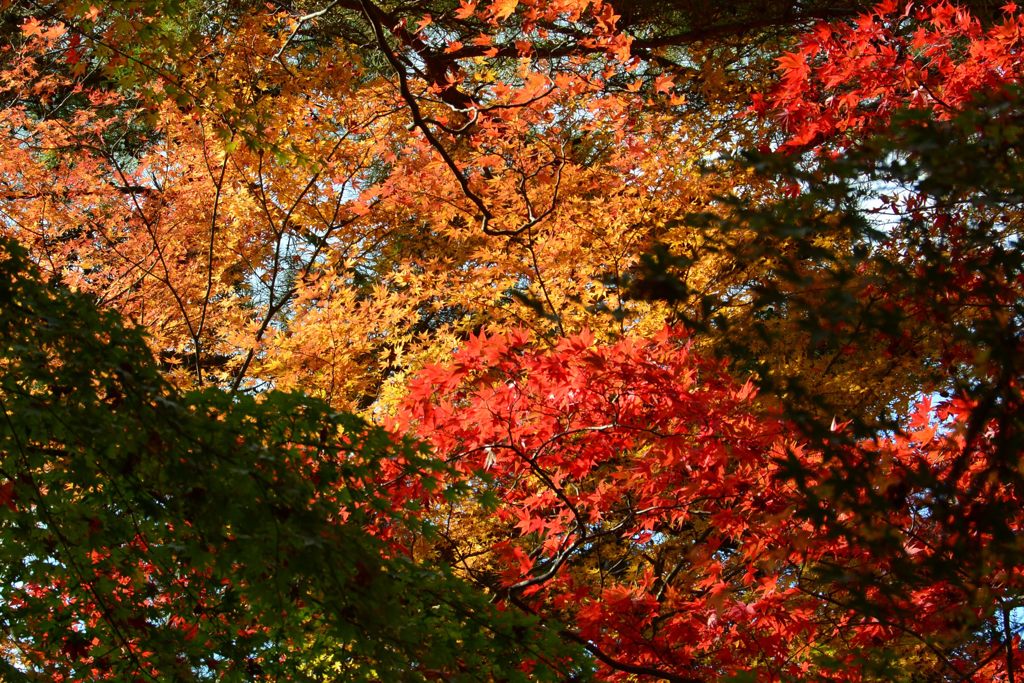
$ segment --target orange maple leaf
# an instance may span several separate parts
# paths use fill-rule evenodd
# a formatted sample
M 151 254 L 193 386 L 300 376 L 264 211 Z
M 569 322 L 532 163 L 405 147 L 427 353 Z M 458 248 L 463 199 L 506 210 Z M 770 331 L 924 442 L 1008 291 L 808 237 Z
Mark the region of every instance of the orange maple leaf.
M 495 0 L 490 4 L 490 9 L 492 16 L 495 20 L 504 20 L 514 13 L 519 3 L 519 0 Z
M 669 93 L 674 86 L 674 82 L 672 78 L 665 74 L 661 74 L 654 80 L 654 88 L 656 93 Z
M 476 12 L 476 2 L 466 2 L 466 0 L 462 0 L 459 6 L 454 13 L 455 18 L 463 20 L 471 18 Z

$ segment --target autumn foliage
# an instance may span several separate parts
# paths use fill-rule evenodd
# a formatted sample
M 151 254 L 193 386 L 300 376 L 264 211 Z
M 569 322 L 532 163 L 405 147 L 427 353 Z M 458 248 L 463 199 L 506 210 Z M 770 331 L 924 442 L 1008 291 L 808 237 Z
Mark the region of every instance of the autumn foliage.
M 422 436 L 466 479 L 491 518 L 467 532 L 466 508 L 452 509 L 442 537 L 455 565 L 517 605 L 573 623 L 611 681 L 631 672 L 676 680 L 706 680 L 756 669 L 759 676 L 859 680 L 874 666 L 885 672 L 885 662 L 869 661 L 857 653 L 896 645 L 922 671 L 986 681 L 995 671 L 988 662 L 998 645 L 972 644 L 934 663 L 922 648 L 932 638 L 945 638 L 976 618 L 974 599 L 1011 593 L 1021 579 L 1017 568 L 996 562 L 992 574 L 939 579 L 905 576 L 908 561 L 919 574 L 969 548 L 979 559 L 996 537 L 975 527 L 971 540 L 949 538 L 943 531 L 942 509 L 928 478 L 954 476 L 956 493 L 970 489 L 999 435 L 986 434 L 973 464 L 955 474 L 972 406 L 956 399 L 936 408 L 922 402 L 904 435 L 869 443 L 819 446 L 793 437 L 797 430 L 780 416 L 756 407 L 754 386 L 730 381 L 723 366 L 694 354 L 685 334 L 668 328 L 653 338 L 598 346 L 589 335 L 566 338 L 552 351 L 537 351 L 522 334 L 472 337 L 450 365 L 428 368 L 412 383 L 400 425 Z M 814 484 L 827 479 L 831 459 L 859 469 L 866 476 L 845 494 L 872 511 L 865 527 L 831 535 L 825 523 L 792 515 Z M 958 507 L 969 518 L 988 506 L 1005 506 L 1004 533 L 1017 534 L 1021 521 L 1017 493 L 996 485 Z M 836 491 L 836 504 L 823 500 L 817 512 L 841 526 L 853 518 Z M 799 484 L 788 480 L 798 470 Z
M 1002 19 L 986 27 L 967 10 L 947 2 L 901 3 L 895 0 L 881 3 L 849 24 L 822 24 L 803 38 L 797 49 L 779 58 L 780 84 L 768 95 L 755 98 L 755 109 L 761 112 L 773 109 L 787 138 L 782 148 L 797 149 L 816 144 L 842 146 L 886 124 L 893 113 L 905 108 L 930 110 L 938 119 L 949 118 L 970 105 L 977 94 L 996 91 L 1007 85 L 1020 83 L 1022 72 L 1020 56 L 1024 17 L 1013 2 L 1004 5 Z
M 215 2 L 202 0 L 83 3 L 0 2 L 0 293 L 0 409 L 0 555 L 3 676 L 51 680 L 198 680 L 1017 681 L 1024 672 L 1021 423 L 1024 146 L 1024 13 L 1012 3 L 814 1 L 800 3 L 582 0 Z

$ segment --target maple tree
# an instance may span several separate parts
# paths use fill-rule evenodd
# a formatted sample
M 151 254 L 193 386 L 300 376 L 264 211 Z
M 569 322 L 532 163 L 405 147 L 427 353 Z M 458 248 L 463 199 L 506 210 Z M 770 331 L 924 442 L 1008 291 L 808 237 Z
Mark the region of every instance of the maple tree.
M 693 266 L 692 253 L 664 246 L 647 258 L 646 273 L 635 286 L 638 294 L 676 302 L 676 314 L 716 336 L 715 346 L 744 361 L 791 401 L 800 393 L 805 409 L 883 423 L 906 411 L 919 392 L 948 387 L 951 378 L 985 374 L 971 356 L 973 349 L 1016 337 L 1012 326 L 996 331 L 984 311 L 1013 311 L 1016 248 L 1015 149 L 1018 129 L 1015 60 L 1018 20 L 1013 6 L 987 31 L 968 14 L 943 2 L 907 7 L 884 3 L 855 23 L 821 27 L 804 40 L 799 50 L 780 60 L 781 82 L 752 108 L 785 125 L 774 138 L 784 155 L 759 153 L 750 158 L 752 169 L 775 181 L 784 196 L 760 206 L 742 197 L 723 197 L 727 210 L 690 217 L 708 238 L 703 249 L 729 255 L 741 278 L 693 306 L 693 286 L 679 277 Z M 749 235 L 753 225 L 761 239 L 743 243 L 727 235 Z M 971 282 L 970 271 L 987 273 Z M 916 45 L 937 46 L 918 52 Z M 972 293 L 958 300 L 963 288 Z
M 552 628 L 517 612 L 497 611 L 487 598 L 436 565 L 416 563 L 382 542 L 388 529 L 429 537 L 432 529 L 373 483 L 383 459 L 400 478 L 432 485 L 444 468 L 411 444 L 301 395 L 273 393 L 243 400 L 216 389 L 183 394 L 166 385 L 137 328 L 128 328 L 83 296 L 49 291 L 17 245 L 5 243 L 0 261 L 0 364 L 3 368 L 0 482 L 0 568 L 4 581 L 0 610 L 6 633 L 2 657 L 4 677 L 55 680 L 308 680 L 322 675 L 345 679 L 476 680 L 479 675 L 521 679 L 520 662 L 536 652 L 530 676 L 557 680 L 574 668 L 571 649 L 554 646 Z
M 1015 679 L 1019 466 L 1019 97 L 1021 14 L 1013 4 L 922 2 L 633 2 L 566 0 L 281 3 L 87 2 L 4 2 L 0 81 L 0 231 L 24 245 L 46 276 L 139 324 L 164 377 L 194 414 L 210 400 L 237 431 L 195 421 L 196 429 L 266 440 L 246 419 L 309 420 L 274 438 L 275 475 L 290 482 L 311 467 L 278 442 L 299 442 L 332 419 L 325 405 L 388 423 L 395 441 L 410 429 L 434 450 L 415 462 L 434 474 L 405 477 L 393 443 L 359 470 L 374 502 L 402 514 L 351 541 L 376 563 L 409 557 L 432 587 L 448 567 L 478 592 L 453 583 L 488 621 L 552 619 L 536 658 L 508 664 L 523 632 L 471 645 L 455 602 L 451 649 L 417 650 L 426 621 L 383 650 L 338 631 L 326 608 L 290 631 L 248 595 L 261 628 L 279 628 L 289 671 L 321 679 L 384 676 L 410 666 L 426 678 L 469 674 L 471 648 L 486 662 L 506 658 L 490 676 L 596 675 L 605 679 L 896 678 L 912 668 L 933 679 Z M 269 673 L 269 655 L 222 654 L 213 644 L 226 623 L 167 612 L 182 586 L 148 578 L 161 597 L 143 635 L 173 620 L 211 633 L 167 649 L 206 659 L 212 677 L 254 655 Z M 49 629 L 37 618 L 18 642 L 25 654 Z M 147 550 L 123 540 L 106 544 L 143 561 Z M 298 390 L 326 404 L 281 398 L 270 389 Z M 32 654 L 35 667 L 56 666 L 52 647 Z M 210 552 L 229 567 L 237 544 Z M 920 398 L 935 391 L 947 398 L 930 411 Z M 411 584 L 398 569 L 384 593 Z M 571 663 L 573 646 L 585 649 L 591 665 Z M 735 152 L 759 147 L 753 166 Z M 229 484 L 211 471 L 209 490 Z M 258 627 L 251 647 L 268 647 Z M 71 647 L 82 662 L 96 653 Z
M 800 148 L 816 143 L 840 144 L 886 122 L 897 109 L 930 109 L 939 119 L 948 118 L 970 106 L 975 95 L 1020 82 L 1022 66 L 1017 56 L 1020 49 L 1022 19 L 1014 2 L 1003 5 L 1003 19 L 985 28 L 969 11 L 944 1 L 902 5 L 894 0 L 883 2 L 851 24 L 823 24 L 804 38 L 796 51 L 788 53 L 778 60 L 783 81 L 768 99 L 756 98 L 755 107 L 764 112 L 769 104 L 783 120 L 783 131 L 789 136 L 782 148 Z
M 792 26 L 821 15 L 729 20 L 682 7 L 669 23 L 633 9 L 630 40 L 610 5 L 585 3 L 462 6 L 414 18 L 354 3 L 332 3 L 319 12 L 244 13 L 244 5 L 228 5 L 214 13 L 239 24 L 204 36 L 192 23 L 196 6 L 176 21 L 161 15 L 159 2 L 97 12 L 56 2 L 41 20 L 35 9 L 8 52 L 12 83 L 33 81 L 58 108 L 40 121 L 36 109 L 15 100 L 9 131 L 22 140 L 18 168 L 31 168 L 45 149 L 67 149 L 69 155 L 45 163 L 35 184 L 49 184 L 53 175 L 100 186 L 52 189 L 31 201 L 15 192 L 20 223 L 31 224 L 82 191 L 106 195 L 134 225 L 119 237 L 141 246 L 138 254 L 100 244 L 94 232 L 67 236 L 53 269 L 79 270 L 65 260 L 81 258 L 98 271 L 85 286 L 101 288 L 99 270 L 119 288 L 99 293 L 133 318 L 163 332 L 158 348 L 200 382 L 207 362 L 237 385 L 266 381 L 314 387 L 337 400 L 373 400 L 382 376 L 414 367 L 481 322 L 509 320 L 563 331 L 598 325 L 588 309 L 621 310 L 620 281 L 655 233 L 676 243 L 693 241 L 692 231 L 667 227 L 682 211 L 702 207 L 732 180 L 711 183 L 696 171 L 695 161 L 734 142 L 750 126 L 731 120 L 743 99 L 747 67 L 730 74 L 729 64 L 751 63 L 740 40 L 704 47 L 704 36 L 737 36 L 766 25 Z M 82 123 L 87 64 L 119 85 L 103 119 L 107 132 L 76 129 Z M 134 118 L 161 122 L 127 157 L 153 160 L 123 169 L 121 121 Z M 729 265 L 711 261 L 693 277 L 718 285 Z M 154 173 L 178 157 L 205 173 Z M 322 345 L 324 338 L 351 340 L 377 339 L 358 350 Z M 508 25 L 522 28 L 519 42 L 490 45 Z M 640 54 L 689 46 L 686 52 L 642 60 L 624 49 Z M 131 300 L 121 293 L 133 278 L 148 291 Z M 276 335 L 284 315 L 295 315 L 294 335 Z M 365 56 L 347 43 L 377 43 L 377 55 Z M 131 108 L 138 89 L 157 104 Z M 639 118 L 628 102 L 645 102 L 652 113 Z M 394 361 L 369 374 L 364 366 L 383 357 Z M 62 54 L 74 62 L 70 71 L 53 71 Z M 163 319 L 147 321 L 137 306 L 141 302 Z M 192 233 L 178 228 L 170 241 L 164 231 L 184 220 Z M 596 27 L 598 37 L 580 42 L 578 33 Z M 351 64 L 351 68 L 323 71 L 319 64 Z M 620 210 L 606 210 L 615 187 Z M 573 51 L 554 48 L 575 35 Z M 380 320 L 375 331 L 352 321 Z M 409 66 L 423 59 L 426 79 Z M 637 173 L 651 180 L 641 185 L 628 182 Z M 707 73 L 695 79 L 690 60 Z M 770 70 L 770 58 L 749 71 Z M 352 313 L 360 305 L 373 308 L 367 315 Z M 606 319 L 609 334 L 621 326 Z M 98 165 L 90 173 L 82 156 Z
M 1021 521 L 1020 494 L 1012 475 L 990 480 L 984 475 L 1013 426 L 973 430 L 974 403 L 958 398 L 932 408 L 925 400 L 899 436 L 856 442 L 810 444 L 781 415 L 756 408 L 754 386 L 730 380 L 722 363 L 701 358 L 678 330 L 666 329 L 653 338 L 599 346 L 588 335 L 565 338 L 554 350 L 540 350 L 523 332 L 471 339 L 448 366 L 435 366 L 414 380 L 398 424 L 423 436 L 461 473 L 494 519 L 487 529 L 463 538 L 464 506 L 451 509 L 439 551 L 471 578 L 528 610 L 557 615 L 575 626 L 608 680 L 628 680 L 631 673 L 675 681 L 741 679 L 745 671 L 759 680 L 901 678 L 903 665 L 935 680 L 994 680 L 1022 656 L 1012 633 L 1006 641 L 985 631 L 1001 628 L 1002 604 L 1019 596 L 1019 562 L 1013 549 Z M 950 534 L 947 515 L 970 520 Z M 860 475 L 857 479 L 834 476 L 839 465 Z M 812 496 L 812 516 L 793 515 Z M 830 534 L 825 518 L 842 529 Z
M 781 63 L 787 74 L 774 96 L 779 116 L 815 107 L 822 115 L 796 121 L 782 145 L 789 158 L 757 157 L 760 170 L 775 172 L 792 196 L 768 207 L 734 206 L 735 216 L 703 218 L 720 228 L 746 230 L 752 225 L 784 239 L 727 251 L 742 259 L 771 260 L 774 271 L 756 276 L 740 294 L 755 311 L 750 319 L 729 319 L 722 302 L 709 302 L 719 313 L 710 328 L 730 354 L 739 355 L 800 422 L 803 433 L 826 437 L 832 414 L 851 419 L 857 434 L 878 430 L 877 403 L 833 398 L 794 356 L 801 353 L 825 373 L 853 370 L 847 388 L 862 392 L 871 371 L 861 354 L 880 356 L 913 401 L 932 392 L 955 398 L 934 414 L 924 404 L 910 423 L 892 421 L 893 394 L 883 394 L 883 424 L 908 436 L 905 445 L 959 433 L 924 465 L 891 473 L 888 461 L 874 462 L 874 446 L 859 446 L 869 457 L 851 457 L 843 446 L 823 450 L 831 467 L 825 477 L 794 459 L 790 473 L 805 489 L 804 513 L 880 557 L 898 558 L 882 582 L 891 595 L 904 595 L 920 584 L 954 585 L 968 595 L 993 575 L 1011 591 L 987 608 L 1002 619 L 1002 641 L 1006 649 L 1004 678 L 1014 678 L 1014 568 L 1019 565 L 1016 515 L 1019 509 L 1020 302 L 1019 165 L 1020 97 L 1013 68 L 989 67 L 993 54 L 1014 54 L 1017 19 L 1013 15 L 986 35 L 967 15 L 937 2 L 917 19 L 937 22 L 955 39 L 948 17 L 975 39 L 962 53 L 946 51 L 944 57 L 966 55 L 960 65 L 937 57 L 939 79 L 931 87 L 952 97 L 962 81 L 992 86 L 956 96 L 956 108 L 923 97 L 901 64 L 862 72 L 872 79 L 869 108 L 842 106 L 830 91 L 804 90 L 801 79 L 810 77 L 799 53 Z M 884 514 L 903 493 L 924 490 L 916 504 L 933 528 L 926 562 L 906 557 L 899 534 L 882 533 Z M 822 34 L 846 38 L 829 49 L 858 63 L 890 45 L 874 36 L 894 15 L 893 5 L 883 5 L 856 28 L 820 29 L 807 43 L 817 47 Z M 649 262 L 647 294 L 673 299 L 686 292 L 672 270 L 688 266 L 687 260 L 663 251 Z M 850 68 L 841 57 L 818 67 L 822 72 Z M 906 34 L 924 35 L 902 12 Z M 806 341 L 794 349 L 792 331 L 795 327 Z M 843 567 L 838 574 L 848 583 L 855 572 Z M 809 145 L 817 154 L 794 156 Z M 880 474 L 885 482 L 880 488 L 870 482 Z M 853 87 L 855 101 L 869 96 Z M 911 112 L 891 114 L 900 105 Z

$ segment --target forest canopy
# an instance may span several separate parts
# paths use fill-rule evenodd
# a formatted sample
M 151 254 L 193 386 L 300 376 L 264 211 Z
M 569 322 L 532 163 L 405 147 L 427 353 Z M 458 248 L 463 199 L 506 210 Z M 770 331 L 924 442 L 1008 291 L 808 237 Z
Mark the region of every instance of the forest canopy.
M 10 680 L 471 681 L 1024 681 L 1023 411 L 1024 11 L 1012 3 L 934 1 L 475 0 L 263 2 L 8 0 L 0 3 L 0 355 L 0 672 Z

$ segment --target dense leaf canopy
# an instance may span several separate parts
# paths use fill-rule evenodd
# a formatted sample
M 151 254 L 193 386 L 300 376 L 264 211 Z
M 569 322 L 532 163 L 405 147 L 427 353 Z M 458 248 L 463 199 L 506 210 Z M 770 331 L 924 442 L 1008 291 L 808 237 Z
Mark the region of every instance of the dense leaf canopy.
M 1014 3 L 915 1 L 336 0 L 281 2 L 10 0 L 0 3 L 0 340 L 0 569 L 4 675 L 49 680 L 567 680 L 650 681 L 841 680 L 1016 681 L 1022 678 L 1022 428 L 1024 13 Z

